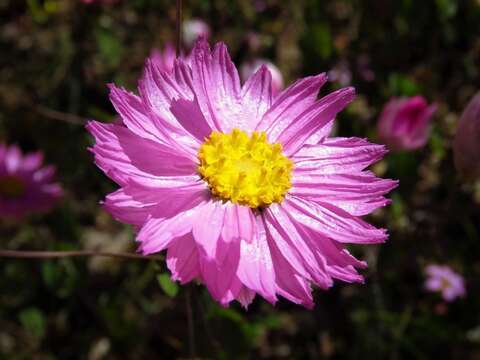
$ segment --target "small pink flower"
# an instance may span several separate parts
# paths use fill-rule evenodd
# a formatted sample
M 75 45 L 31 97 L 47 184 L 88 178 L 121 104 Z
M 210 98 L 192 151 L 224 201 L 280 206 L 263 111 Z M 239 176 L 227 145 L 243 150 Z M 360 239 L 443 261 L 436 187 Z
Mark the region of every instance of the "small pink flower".
M 329 78 L 330 81 L 337 82 L 341 86 L 347 86 L 351 84 L 352 76 L 348 62 L 346 60 L 342 60 L 336 65 L 328 72 Z
M 259 58 L 252 61 L 242 64 L 240 68 L 240 73 L 241 77 L 244 82 L 256 72 L 259 70 L 262 65 L 265 65 L 271 75 L 272 81 L 271 79 L 272 93 L 274 95 L 278 94 L 282 90 L 284 86 L 283 77 L 278 67 L 268 60 Z
M 436 110 L 436 105 L 429 105 L 421 95 L 408 98 L 404 97 L 400 98 L 393 98 L 385 105 L 380 117 L 377 130 L 380 140 L 387 145 L 390 150 L 412 150 L 417 149 L 425 145 L 428 139 L 430 131 L 429 121 Z
M 465 109 L 458 123 L 457 131 L 454 140 L 453 146 L 455 166 L 462 175 L 468 178 L 480 177 L 480 92 L 474 96 Z
M 466 293 L 463 277 L 452 270 L 449 266 L 433 265 L 428 265 L 425 270 L 427 275 L 425 286 L 426 289 L 433 292 L 441 292 L 442 296 L 444 300 L 450 302 L 454 300 L 458 297 L 464 297 Z
M 355 258 L 345 248 L 345 243 L 370 244 L 385 242 L 387 230 L 376 228 L 360 218 L 390 202 L 383 196 L 398 184 L 394 181 L 378 178 L 365 168 L 383 157 L 386 151 L 384 146 L 372 144 L 364 139 L 329 137 L 335 116 L 354 99 L 354 88 L 342 88 L 318 100 L 318 91 L 328 81 L 325 74 L 300 79 L 276 96 L 272 98 L 271 74 L 263 65 L 241 85 L 238 72 L 223 43 L 218 43 L 212 51 L 206 41 L 198 41 L 193 51 L 190 65 L 180 58 L 171 73 L 161 72 L 153 61 L 147 61 L 143 78 L 139 83 L 139 96 L 111 85 L 111 101 L 123 120 L 123 125 L 90 121 L 87 128 L 96 140 L 93 150 L 96 164 L 121 187 L 107 196 L 104 206 L 116 219 L 136 226 L 140 253 L 151 254 L 166 250 L 167 264 L 174 280 L 187 283 L 196 279 L 205 284 L 214 298 L 225 306 L 235 299 L 247 307 L 257 293 L 273 304 L 280 296 L 309 308 L 313 307 L 312 285 L 327 289 L 333 286 L 335 279 L 350 282 L 364 282 L 356 268 L 366 268 L 366 263 Z
M 210 37 L 210 28 L 207 23 L 202 20 L 198 19 L 194 19 L 183 22 L 183 40 L 187 49 L 191 49 L 195 42 L 200 38 L 207 39 Z
M 42 167 L 43 159 L 43 154 L 39 152 L 27 154 L 23 155 L 18 147 L 14 145 L 8 147 L 0 143 L 0 217 L 21 218 L 30 213 L 49 210 L 62 195 L 62 189 L 54 180 L 55 170 L 53 166 Z

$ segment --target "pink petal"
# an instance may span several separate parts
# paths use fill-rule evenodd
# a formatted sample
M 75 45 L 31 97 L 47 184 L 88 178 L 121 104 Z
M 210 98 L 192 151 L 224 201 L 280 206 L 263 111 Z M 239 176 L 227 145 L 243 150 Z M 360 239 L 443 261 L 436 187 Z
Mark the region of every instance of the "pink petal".
M 199 107 L 197 102 L 193 100 L 178 99 L 172 101 L 171 110 L 182 127 L 198 140 L 201 144 L 211 133 L 212 129 L 205 119 Z
M 143 225 L 151 212 L 156 205 L 155 203 L 146 203 L 135 200 L 131 195 L 126 193 L 124 188 L 122 188 L 108 195 L 107 196 L 103 205 L 106 211 L 112 214 L 115 219 L 119 221 L 139 226 Z
M 211 127 L 223 132 L 230 132 L 231 129 L 237 126 L 235 122 L 237 121 L 235 115 L 239 112 L 240 104 L 240 80 L 235 66 L 231 60 L 226 47 L 224 43 L 218 43 L 211 53 L 208 43 L 204 40 L 199 40 L 192 51 L 192 69 L 193 85 L 196 97 L 201 110 Z
M 248 129 L 250 130 L 255 128 L 271 105 L 272 99 L 272 85 L 271 87 L 272 78 L 271 73 L 265 65 L 262 65 L 245 83 L 241 91 L 242 113 L 237 116 L 235 126 L 241 129 Z
M 198 148 L 198 141 L 186 131 L 172 112 L 171 107 L 173 101 L 181 99 L 186 100 L 193 101 L 194 95 L 191 87 L 192 85 L 191 72 L 188 66 L 181 59 L 175 61 L 173 72 L 162 72 L 153 61 L 147 61 L 143 78 L 139 83 L 140 94 L 146 106 L 155 116 L 151 117 L 155 121 L 156 127 L 170 135 L 175 142 L 185 144 L 192 148 Z
M 167 255 L 167 265 L 172 275 L 172 279 L 183 284 L 187 283 L 195 278 L 200 277 L 200 268 L 198 260 L 198 254 L 196 248 L 195 242 L 191 233 L 189 233 L 176 239 L 172 243 L 168 248 Z
M 137 183 L 131 182 L 124 188 L 127 194 L 131 195 L 136 200 L 143 203 L 157 205 L 152 210 L 153 217 L 160 218 L 168 218 L 173 216 L 177 213 L 196 206 L 201 203 L 210 200 L 211 194 L 203 181 L 181 183 L 175 186 L 156 187 L 146 186 Z
M 315 231 L 320 235 L 331 239 L 341 243 L 357 243 L 361 244 L 380 243 L 385 241 L 387 237 L 385 229 L 377 229 L 364 221 L 328 203 L 315 203 L 292 196 L 288 196 L 281 205 L 292 215 L 290 216 L 298 222 L 306 226 Z
M 33 171 L 37 169 L 42 165 L 44 158 L 43 153 L 39 152 L 35 152 L 37 153 L 33 153 L 25 155 L 22 162 L 22 166 L 21 166 L 23 171 Z
M 303 111 L 314 103 L 318 95 L 320 89 L 327 80 L 326 73 L 301 79 L 297 81 L 284 90 L 276 97 L 274 102 L 257 126 L 256 130 L 272 132 L 272 135 L 276 138 L 288 125 L 291 120 L 299 116 Z M 274 128 L 276 129 L 273 134 Z
M 170 218 L 149 218 L 143 226 L 137 236 L 137 241 L 141 243 L 139 250 L 145 255 L 159 252 L 167 248 L 177 238 L 191 232 L 194 224 L 201 212 L 205 208 L 205 204 L 201 204 L 197 206 L 181 212 Z
M 242 306 L 246 309 L 248 309 L 248 307 L 251 303 L 255 297 L 256 293 L 253 291 L 243 286 L 238 293 L 236 297 L 236 300 L 240 302 Z
M 328 238 L 321 236 L 316 232 L 296 221 L 296 219 L 292 217 L 292 221 L 298 228 L 300 233 L 321 263 L 325 266 L 327 273 L 333 278 L 349 282 L 363 282 L 364 280 L 362 276 L 358 274 L 355 267 L 362 268 L 367 268 L 367 263 L 358 260 L 350 254 L 347 250 L 343 248 L 343 244 L 338 243 Z
M 290 119 L 290 123 L 285 127 L 281 126 L 283 128 L 280 133 L 274 126 L 271 132 L 267 132 L 271 141 L 282 143 L 285 155 L 290 156 L 295 154 L 308 140 L 311 136 L 329 124 L 344 107 L 353 100 L 355 96 L 355 92 L 353 88 L 344 88 L 336 91 L 324 97 L 308 108 L 296 118 Z M 274 135 L 278 133 L 278 137 Z
M 272 258 L 272 260 L 275 272 L 276 292 L 280 295 L 293 302 L 304 306 L 308 308 L 313 308 L 314 304 L 309 283 L 303 276 L 299 275 L 285 258 L 279 250 L 276 244 L 275 239 L 271 238 L 267 231 L 267 237 Z
M 250 289 L 258 293 L 271 303 L 275 303 L 277 300 L 276 296 L 275 273 L 273 266 L 270 252 L 263 223 L 260 217 L 258 217 L 255 234 L 251 242 L 242 240 L 240 244 L 240 252 L 241 252 L 237 275 L 241 282 Z
M 333 119 L 324 126 L 318 130 L 312 135 L 309 137 L 305 144 L 310 145 L 314 145 L 318 144 L 322 142 L 329 137 L 332 131 L 334 123 L 334 119 Z
M 373 144 L 364 139 L 356 138 L 328 138 L 320 144 L 304 146 L 301 150 L 296 153 L 293 159 L 295 164 L 294 168 L 296 172 L 308 171 L 309 174 L 336 174 L 349 173 L 360 171 L 379 160 L 384 156 L 387 151 L 384 145 Z
M 264 216 L 266 224 L 272 224 L 272 225 L 278 233 L 270 231 L 270 234 L 275 236 L 273 237 L 278 244 L 278 236 L 283 237 L 288 247 L 287 252 L 296 252 L 301 260 L 303 266 L 309 273 L 311 278 L 318 286 L 324 289 L 327 289 L 333 285 L 333 281 L 326 271 L 326 263 L 323 258 L 320 258 L 315 255 L 309 245 L 306 243 L 304 238 L 300 235 L 290 219 L 288 215 L 281 205 L 273 204 L 264 210 L 266 211 Z M 285 251 L 280 250 L 285 258 Z M 273 228 L 269 227 L 268 229 L 270 230 Z
M 117 88 L 114 84 L 110 84 L 110 99 L 116 110 L 120 115 L 124 124 L 134 133 L 140 137 L 167 144 L 171 142 L 164 128 L 155 123 L 156 116 L 146 108 L 141 98 L 121 88 Z
M 195 174 L 196 170 L 195 160 L 188 158 L 183 154 L 174 149 L 148 139 L 140 138 L 125 127 L 112 124 L 104 124 L 93 121 L 89 121 L 87 128 L 96 140 L 96 144 L 93 148 L 96 163 L 108 176 L 121 185 L 125 185 L 129 179 L 133 177 L 139 182 L 148 183 L 157 176 L 169 176 L 190 175 Z
M 6 151 L 5 162 L 5 166 L 8 174 L 9 173 L 14 173 L 18 170 L 21 165 L 22 159 L 22 154 L 20 150 L 16 145 L 11 145 L 13 146 L 8 147 Z
M 387 205 L 391 202 L 382 196 L 390 191 L 398 185 L 398 181 L 378 178 L 371 172 L 360 172 L 356 174 L 325 174 L 327 175 L 316 174 L 308 175 L 307 171 L 294 172 L 290 194 L 316 202 L 327 202 L 343 209 L 353 215 L 358 216 L 367 215 L 379 207 Z

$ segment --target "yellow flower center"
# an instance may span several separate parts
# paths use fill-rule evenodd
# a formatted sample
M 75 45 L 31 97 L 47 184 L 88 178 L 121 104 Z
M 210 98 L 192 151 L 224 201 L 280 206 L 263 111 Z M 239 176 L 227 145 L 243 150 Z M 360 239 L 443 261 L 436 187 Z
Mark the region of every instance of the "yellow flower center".
M 281 202 L 284 196 L 291 186 L 291 171 L 293 167 L 293 162 L 282 154 L 282 147 L 279 143 L 271 144 L 267 141 L 265 132 L 255 132 L 250 136 L 244 131 L 234 129 L 231 133 L 225 134 L 214 131 L 206 140 L 199 150 L 198 156 L 200 161 L 198 172 L 209 185 L 212 193 L 219 198 L 254 208 L 266 206 L 274 202 Z
M 20 197 L 25 191 L 25 185 L 22 180 L 17 177 L 13 176 L 5 176 L 0 178 L 0 197 L 2 196 L 6 198 L 13 198 Z

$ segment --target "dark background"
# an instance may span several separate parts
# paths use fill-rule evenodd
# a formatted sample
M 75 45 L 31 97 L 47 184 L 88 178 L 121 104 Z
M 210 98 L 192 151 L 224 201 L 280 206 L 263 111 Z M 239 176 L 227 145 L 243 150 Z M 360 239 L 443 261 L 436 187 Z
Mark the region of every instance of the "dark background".
M 269 58 L 278 65 L 288 83 L 301 76 L 314 74 L 335 68 L 351 74 L 351 84 L 357 88 L 358 98 L 338 119 L 337 135 L 376 138 L 375 125 L 382 105 L 392 96 L 421 94 L 438 104 L 429 143 L 417 152 L 390 154 L 372 169 L 381 176 L 400 179 L 400 187 L 391 194 L 393 204 L 369 217 L 369 221 L 390 229 L 390 240 L 382 246 L 352 247 L 353 252 L 369 262 L 365 285 L 337 284 L 330 292 L 315 291 L 316 306 L 313 312 L 282 300 L 274 308 L 258 297 L 246 312 L 237 303 L 226 310 L 212 301 L 203 286 L 179 287 L 169 281 L 164 262 L 102 258 L 51 260 L 47 261 L 0 259 L 0 359 L 107 359 L 186 358 L 192 355 L 202 358 L 237 359 L 480 359 L 480 184 L 462 182 L 454 170 L 451 146 L 458 118 L 465 104 L 480 87 L 480 0 L 389 0 L 277 1 L 273 0 L 205 1 L 184 1 L 184 19 L 201 18 L 212 27 L 211 41 L 226 41 L 237 64 L 257 56 Z M 116 187 L 94 165 L 86 148 L 93 143 L 83 126 L 87 118 L 113 122 L 114 112 L 108 100 L 106 83 L 113 82 L 134 90 L 145 59 L 153 48 L 162 48 L 166 41 L 175 41 L 175 2 L 164 0 L 119 0 L 114 3 L 87 5 L 75 0 L 0 0 L 0 141 L 19 144 L 24 151 L 43 150 L 49 163 L 55 164 L 66 193 L 63 203 L 47 215 L 32 216 L 19 224 L 0 220 L 1 248 L 49 250 L 94 249 L 109 251 L 135 251 L 133 229 L 116 222 L 98 206 L 98 202 Z M 449 304 L 423 289 L 424 267 L 430 263 L 448 264 L 466 278 L 467 296 Z M 258 34 L 261 47 L 253 51 L 246 42 L 249 32 Z M 193 311 L 193 336 L 188 327 L 187 309 Z M 322 93 L 341 85 L 334 81 Z

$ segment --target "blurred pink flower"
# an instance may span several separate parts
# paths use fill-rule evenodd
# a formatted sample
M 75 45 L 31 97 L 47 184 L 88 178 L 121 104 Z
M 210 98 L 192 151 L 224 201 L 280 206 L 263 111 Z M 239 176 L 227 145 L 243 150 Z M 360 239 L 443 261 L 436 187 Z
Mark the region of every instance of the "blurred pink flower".
M 183 40 L 187 48 L 191 49 L 191 48 L 197 40 L 201 38 L 206 39 L 210 38 L 210 29 L 207 23 L 202 20 L 198 19 L 193 19 L 183 22 Z
M 441 292 L 442 296 L 444 300 L 450 302 L 459 297 L 464 297 L 466 293 L 463 277 L 452 270 L 449 266 L 433 265 L 428 265 L 425 270 L 427 275 L 425 286 L 426 289 L 433 292 Z
M 329 80 L 335 82 L 339 82 L 337 83 L 341 86 L 347 86 L 351 84 L 352 76 L 349 66 L 348 62 L 346 60 L 342 60 L 336 65 L 328 72 Z
M 163 50 L 153 49 L 150 54 L 150 58 L 158 67 L 160 71 L 164 71 L 171 72 L 174 66 L 174 62 L 176 58 L 176 50 L 174 46 L 168 41 L 165 45 Z
M 224 306 L 236 299 L 246 307 L 258 293 L 273 304 L 280 296 L 309 308 L 313 307 L 312 283 L 323 289 L 331 288 L 336 278 L 347 282 L 364 282 L 356 268 L 366 268 L 366 263 L 355 258 L 345 249 L 345 243 L 364 244 L 383 243 L 387 237 L 386 229 L 378 229 L 359 218 L 390 202 L 383 196 L 398 184 L 394 181 L 378 178 L 365 168 L 382 158 L 386 151 L 384 146 L 372 144 L 361 138 L 330 138 L 329 134 L 335 115 L 354 99 L 354 88 L 343 88 L 317 100 L 318 91 L 327 81 L 325 74 L 300 79 L 276 97 L 272 98 L 271 75 L 264 65 L 241 86 L 238 73 L 223 43 L 217 44 L 212 52 L 206 41 L 199 41 L 193 50 L 191 66 L 179 58 L 171 73 L 162 73 L 152 61 L 147 61 L 139 96 L 111 85 L 111 101 L 123 120 L 123 125 L 89 122 L 87 128 L 97 141 L 92 150 L 97 165 L 122 188 L 107 196 L 104 206 L 118 220 L 135 225 L 138 231 L 139 251 L 146 255 L 167 250 L 167 264 L 173 279 L 185 283 L 197 279 L 205 284 L 214 298 Z
M 367 54 L 363 54 L 357 57 L 357 69 L 358 73 L 363 80 L 369 82 L 376 80 L 375 79 L 375 74 L 373 70 L 371 69 L 370 58 Z
M 274 95 L 278 94 L 282 90 L 284 86 L 283 77 L 279 69 L 271 61 L 264 59 L 258 58 L 249 62 L 243 63 L 240 68 L 240 74 L 243 82 L 246 82 L 253 74 L 259 70 L 262 65 L 265 65 L 271 75 L 272 81 L 271 79 L 272 93 Z
M 465 109 L 458 123 L 457 130 L 454 140 L 453 146 L 455 166 L 462 175 L 468 178 L 480 177 L 480 92 L 474 96 Z
M 384 107 L 379 120 L 377 130 L 380 141 L 386 144 L 389 149 L 394 150 L 412 150 L 417 149 L 425 145 L 428 139 L 430 131 L 430 121 L 432 116 L 436 110 L 436 105 L 429 105 L 422 96 L 416 96 L 408 98 L 406 97 L 398 98 L 392 98 Z
M 9 146 L 0 143 L 0 217 L 21 218 L 30 213 L 49 210 L 62 195 L 62 189 L 54 180 L 55 170 L 53 166 L 42 167 L 43 159 L 43 154 L 40 152 L 27 154 L 23 155 L 18 147 L 14 145 Z

